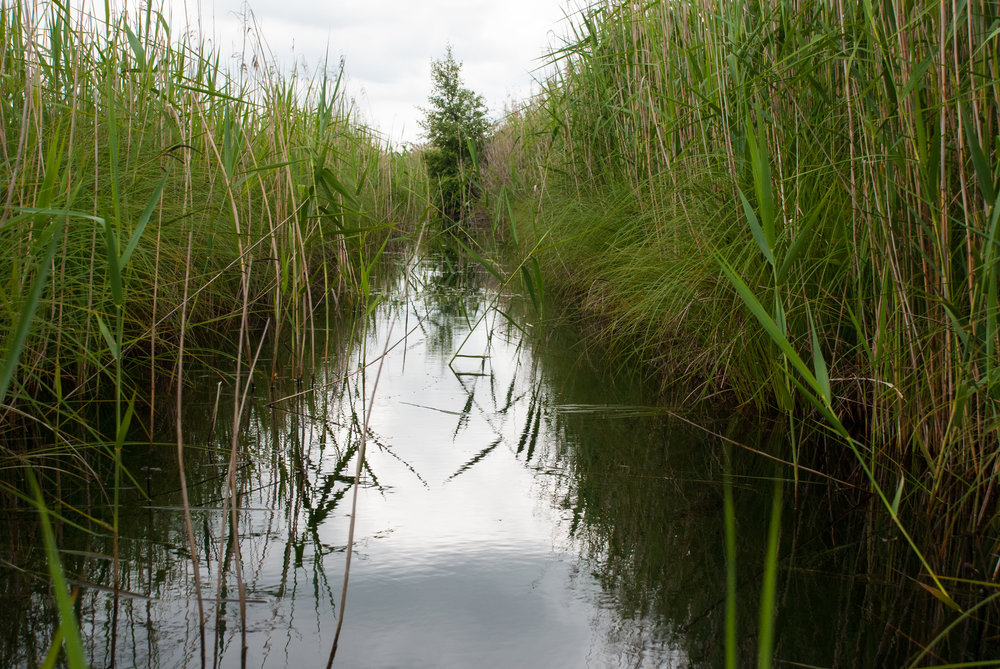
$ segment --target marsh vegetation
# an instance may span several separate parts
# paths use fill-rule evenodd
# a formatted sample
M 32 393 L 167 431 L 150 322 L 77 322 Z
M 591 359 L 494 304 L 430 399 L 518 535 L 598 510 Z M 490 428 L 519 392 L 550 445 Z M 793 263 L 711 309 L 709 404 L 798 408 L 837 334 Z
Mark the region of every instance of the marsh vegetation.
M 509 220 L 522 245 L 544 240 L 539 260 L 549 291 L 570 298 L 597 339 L 672 387 L 688 387 L 691 401 L 710 398 L 752 416 L 768 415 L 785 425 L 789 438 L 769 455 L 789 461 L 794 480 L 805 465 L 863 486 L 921 566 L 911 576 L 953 609 L 974 616 L 995 607 L 998 560 L 997 318 L 997 16 L 984 3 L 597 3 L 582 10 L 572 23 L 572 38 L 552 56 L 559 69 L 538 97 L 506 119 L 486 152 L 492 209 Z M 960 603 L 950 595 L 976 584 Z
M 0 12 L 0 198 L 0 497 L 7 522 L 2 557 L 12 620 L 0 660 L 14 666 L 298 662 L 405 663 L 414 647 L 433 647 L 432 663 L 677 665 L 942 666 L 980 666 L 999 655 L 998 226 L 1000 219 L 1000 22 L 991 3 L 597 2 L 567 18 L 571 38 L 549 56 L 554 68 L 539 93 L 487 130 L 481 100 L 462 83 L 453 53 L 436 62 L 426 147 L 402 153 L 353 120 L 340 64 L 307 81 L 279 73 L 252 39 L 235 74 L 191 34 L 178 35 L 153 6 L 100 23 L 59 3 L 6 3 Z M 476 592 L 499 604 L 478 628 L 461 612 L 478 611 Z M 425 606 L 429 592 L 450 594 L 438 609 Z M 494 645 L 495 630 L 523 643 Z

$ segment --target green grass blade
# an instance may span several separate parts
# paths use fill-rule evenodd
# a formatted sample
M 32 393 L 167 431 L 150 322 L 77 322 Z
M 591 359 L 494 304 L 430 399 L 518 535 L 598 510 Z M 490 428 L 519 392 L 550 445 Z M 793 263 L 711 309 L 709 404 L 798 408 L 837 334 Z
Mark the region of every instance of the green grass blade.
M 55 536 L 48 517 L 48 511 L 43 499 L 41 491 L 33 470 L 29 467 L 25 472 L 34 497 L 34 502 L 38 511 L 48 563 L 49 573 L 55 595 L 65 641 L 67 663 L 71 669 L 83 669 L 88 666 L 73 606 L 73 601 L 69 591 L 59 556 Z
M 27 296 L 23 303 L 13 332 L 5 346 L 6 350 L 0 368 L 0 402 L 4 401 L 22 352 L 36 313 L 41 302 L 42 295 L 48 283 L 51 265 L 63 230 L 62 218 L 50 224 L 38 243 L 46 245 L 45 251 L 39 259 L 37 272 Z
M 117 360 L 119 357 L 119 349 L 118 344 L 100 314 L 95 314 L 101 334 L 105 341 L 112 355 L 113 359 Z
M 499 281 L 504 284 L 505 279 L 500 272 L 495 263 L 489 261 L 460 240 L 456 237 L 453 237 L 458 245 L 478 263 Z
M 986 202 L 993 202 L 996 197 L 996 187 L 993 172 L 989 167 L 986 157 L 974 127 L 970 120 L 967 107 L 963 104 L 959 105 L 967 142 L 969 146 L 972 160 L 980 190 Z
M 899 508 L 905 484 L 905 476 L 901 476 L 893 499 L 891 505 L 890 510 L 893 515 L 898 515 Z
M 739 194 L 748 223 L 750 226 L 753 237 L 758 246 L 768 263 L 774 266 L 776 262 L 766 234 L 761 226 L 755 213 L 751 205 L 740 189 Z
M 756 136 L 752 124 L 747 123 L 746 134 L 750 155 L 756 195 L 760 212 L 761 226 L 766 238 L 768 247 L 773 248 L 776 240 L 776 212 L 773 192 L 771 187 L 770 160 L 764 135 Z
M 800 227 L 791 244 L 785 252 L 775 278 L 776 284 L 781 285 L 785 280 L 793 264 L 808 251 L 813 237 L 812 231 L 819 219 L 819 215 L 824 209 L 832 191 L 828 191 L 818 205 L 814 207 L 805 221 Z
M 39 668 L 40 669 L 54 669 L 59 659 L 59 655 L 64 642 L 64 625 L 61 623 L 55 632 L 48 651 Z
M 141 215 L 126 247 L 119 261 L 119 267 L 124 268 L 127 266 L 132 254 L 137 246 L 144 231 L 159 200 L 167 181 L 168 175 L 164 174 Z
M 44 207 L 40 208 L 26 207 L 13 207 L 10 209 L 22 212 L 23 217 L 14 217 L 5 222 L 6 226 L 30 215 L 34 215 L 38 214 L 50 216 L 56 216 L 72 218 L 80 218 L 98 223 L 103 226 L 106 218 L 79 211 L 58 208 Z
M 948 625 L 932 640 L 927 644 L 908 666 L 912 669 L 921 666 L 921 662 L 926 657 L 933 652 L 934 647 L 950 633 L 957 625 L 973 615 L 977 610 L 995 602 L 1000 598 L 1000 591 L 983 599 L 967 610 L 963 612 L 953 621 Z M 986 665 L 978 664 L 938 665 L 943 667 L 948 666 L 996 666 L 996 660 L 992 659 Z
M 769 527 L 759 617 L 758 654 L 758 669 L 770 669 L 773 662 L 774 629 L 780 531 L 782 508 L 782 488 L 781 479 L 776 479 Z
M 346 204 L 350 204 L 356 208 L 359 206 L 352 189 L 347 186 L 329 167 L 323 167 L 316 171 L 316 178 L 324 188 L 331 188 L 342 196 Z
M 106 249 L 106 261 L 108 266 L 110 287 L 112 292 L 112 298 L 115 305 L 119 307 L 123 306 L 124 302 L 124 291 L 119 261 L 117 237 L 110 222 L 105 220 L 104 225 L 104 230 Z
M 748 287 L 723 258 L 716 257 L 723 271 L 743 301 L 774 342 L 815 392 L 819 392 L 819 384 L 816 378 L 793 348 L 782 330 L 763 307 Z
M 724 513 L 726 560 L 726 606 L 725 629 L 725 669 L 736 669 L 738 665 L 737 646 L 737 596 L 736 543 L 736 523 L 729 458 L 726 456 L 726 466 L 724 488 Z
M 539 309 L 539 304 L 534 285 L 531 273 L 526 265 L 521 265 L 520 269 L 523 281 L 532 303 L 532 304 L 537 312 Z
M 832 395 L 827 366 L 821 350 L 820 343 L 814 321 L 812 317 L 811 310 L 807 308 L 807 315 L 810 327 L 812 341 L 814 374 L 817 384 L 817 389 L 821 397 L 825 404 L 830 405 L 832 399 Z
M 136 67 L 141 70 L 146 70 L 146 56 L 145 49 L 141 41 L 126 22 L 124 26 L 129 44 L 136 59 Z

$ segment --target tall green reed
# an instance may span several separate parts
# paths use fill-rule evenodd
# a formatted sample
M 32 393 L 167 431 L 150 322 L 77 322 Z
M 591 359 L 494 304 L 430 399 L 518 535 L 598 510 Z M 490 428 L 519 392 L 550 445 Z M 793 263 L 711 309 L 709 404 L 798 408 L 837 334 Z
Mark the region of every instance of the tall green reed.
M 609 206 L 599 225 L 565 223 L 566 234 L 596 235 L 614 251 L 628 244 L 697 250 L 706 262 L 663 263 L 663 282 L 675 281 L 705 292 L 685 305 L 691 312 L 726 313 L 735 302 L 752 314 L 748 295 L 763 307 L 768 321 L 724 318 L 725 357 L 714 371 L 741 400 L 793 411 L 803 383 L 851 426 L 851 434 L 866 445 L 866 458 L 884 472 L 910 471 L 923 482 L 931 506 L 947 498 L 964 507 L 970 528 L 987 520 L 991 473 L 997 463 L 995 278 L 997 149 L 989 139 L 996 133 L 996 34 L 986 5 L 798 3 L 644 3 L 640 5 L 598 2 L 580 12 L 567 44 L 552 55 L 558 69 L 539 98 L 497 135 L 501 144 L 520 131 L 518 162 L 531 155 L 542 178 L 501 173 L 512 161 L 493 167 L 493 181 L 522 194 L 549 179 L 550 220 L 590 214 L 553 211 L 572 192 L 587 206 L 591 192 Z M 633 333 L 652 341 L 665 334 L 655 321 L 666 297 L 659 286 L 607 276 L 597 259 L 589 272 L 659 305 L 634 304 Z M 812 350 L 813 361 L 830 369 L 802 367 L 787 354 Z M 755 344 L 737 352 L 735 341 L 748 335 Z M 720 272 L 716 256 L 733 272 Z M 964 493 L 941 496 L 956 485 Z M 614 208 L 618 200 L 631 221 Z
M 92 477 L 94 458 L 107 458 L 114 470 L 107 491 L 112 515 L 106 529 L 118 540 L 119 491 L 131 477 L 122 460 L 140 431 L 150 432 L 156 416 L 156 396 L 167 382 L 185 384 L 180 360 L 236 349 L 237 394 L 233 447 L 254 363 L 240 371 L 249 342 L 270 321 L 275 347 L 284 329 L 295 330 L 291 367 L 302 379 L 305 359 L 315 354 L 313 333 L 364 290 L 354 263 L 364 263 L 424 207 L 424 176 L 411 159 L 390 149 L 375 133 L 354 123 L 342 88 L 343 64 L 309 82 L 282 75 L 269 62 L 260 43 L 251 42 L 236 76 L 223 69 L 220 56 L 186 32 L 179 40 L 163 9 L 151 4 L 125 11 L 110 6 L 106 23 L 56 1 L 0 6 L 0 149 L 5 157 L 0 168 L 0 313 L 0 426 L 3 494 L 15 502 L 35 500 L 26 490 L 27 462 L 39 462 L 40 491 L 58 504 L 62 476 Z M 67 507 L 87 523 L 104 521 Z M 237 486 L 230 480 L 233 509 L 239 504 Z M 76 626 L 64 616 L 62 636 Z M 59 570 L 58 553 L 50 555 L 50 568 Z M 178 431 L 179 458 L 185 447 Z
M 955 607 L 943 575 L 970 569 L 975 574 L 996 574 L 996 475 L 1000 468 L 997 355 L 998 102 L 998 34 L 989 3 L 698 2 L 592 3 L 570 20 L 567 42 L 552 53 L 554 72 L 537 97 L 509 117 L 494 136 L 486 177 L 494 212 L 517 228 L 515 241 L 549 235 L 541 255 L 549 290 L 570 295 L 600 336 L 625 356 L 641 360 L 672 383 L 688 382 L 694 397 L 726 397 L 733 405 L 786 416 L 796 477 L 804 462 L 818 462 L 834 476 L 854 471 L 874 494 L 923 566 L 932 594 Z M 962 549 L 956 534 L 972 537 Z
M 356 288 L 349 245 L 380 243 L 389 230 L 386 223 L 420 206 L 417 197 L 394 195 L 393 169 L 403 164 L 372 132 L 353 126 L 340 84 L 341 70 L 308 84 L 260 68 L 239 79 L 219 69 L 219 55 L 191 42 L 174 42 L 166 18 L 153 7 L 115 18 L 105 27 L 56 3 L 16 4 L 0 13 L 0 30 L 6 39 L 0 56 L 7 93 L 2 110 L 6 179 L 2 241 L 5 246 L 3 308 L 13 315 L 7 358 L 22 353 L 23 363 L 8 400 L 13 407 L 50 392 L 73 398 L 109 380 L 114 387 L 142 350 L 156 351 L 160 369 L 168 369 L 175 354 L 186 236 L 195 235 L 192 281 L 201 285 L 188 306 L 192 341 L 232 337 L 240 324 L 244 276 L 252 320 L 272 315 L 275 322 L 297 328 L 308 326 L 318 306 Z M 42 270 L 54 276 L 48 290 L 22 302 L 39 235 L 55 244 Z M 55 239 L 46 226 L 67 221 Z M 376 233 L 362 243 L 361 230 Z

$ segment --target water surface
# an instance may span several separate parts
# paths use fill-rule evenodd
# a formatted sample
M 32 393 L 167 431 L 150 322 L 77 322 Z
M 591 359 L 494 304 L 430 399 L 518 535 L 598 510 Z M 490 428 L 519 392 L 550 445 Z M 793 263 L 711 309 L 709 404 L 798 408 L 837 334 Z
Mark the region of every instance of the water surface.
M 475 268 L 439 254 L 388 280 L 371 315 L 313 340 L 314 361 L 301 370 L 284 358 L 261 362 L 237 431 L 239 479 L 237 532 L 230 523 L 232 497 L 223 482 L 233 438 L 232 380 L 213 371 L 194 372 L 184 411 L 187 470 L 205 608 L 205 659 L 207 666 L 324 666 L 340 614 L 346 614 L 335 665 L 347 667 L 676 667 L 720 665 L 725 611 L 722 475 L 726 458 L 736 458 L 740 651 L 749 660 L 755 653 L 761 566 L 774 479 L 787 475 L 762 458 L 726 451 L 720 431 L 760 447 L 764 440 L 755 429 L 672 402 L 629 378 L 616 380 L 596 367 L 570 331 L 507 319 L 513 307 Z M 127 462 L 143 491 L 132 488 L 122 512 L 120 591 L 115 597 L 109 533 L 61 528 L 64 565 L 79 587 L 78 612 L 94 666 L 199 667 L 203 652 L 170 420 L 152 446 L 130 446 Z M 851 515 L 804 503 L 793 513 L 790 501 L 783 541 L 776 656 L 785 661 L 822 666 L 865 664 L 895 644 L 870 624 L 886 605 L 865 595 L 855 569 L 861 545 L 850 537 Z M 5 666 L 32 665 L 44 654 L 56 617 L 39 567 L 5 572 Z M 367 450 L 357 502 L 354 549 L 346 601 L 342 597 L 355 467 L 362 442 Z M 110 517 L 99 489 L 81 491 L 98 516 Z M 809 500 L 812 483 L 805 476 L 797 496 Z M 239 578 L 245 585 L 245 624 L 239 605 Z

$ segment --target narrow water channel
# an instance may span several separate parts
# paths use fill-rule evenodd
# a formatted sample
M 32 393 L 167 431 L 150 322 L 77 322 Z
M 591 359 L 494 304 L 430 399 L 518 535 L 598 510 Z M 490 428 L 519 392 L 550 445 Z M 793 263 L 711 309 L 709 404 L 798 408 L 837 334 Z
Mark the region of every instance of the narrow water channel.
M 739 544 L 739 650 L 748 662 L 754 657 L 760 580 L 775 469 L 767 459 L 725 452 L 722 439 L 692 422 L 755 444 L 754 430 L 669 405 L 634 380 L 616 380 L 594 367 L 570 331 L 535 332 L 527 321 L 512 323 L 482 272 L 440 254 L 421 261 L 409 277 L 390 280 L 370 318 L 312 342 L 317 359 L 300 384 L 294 369 L 279 369 L 277 385 L 268 384 L 270 365 L 262 363 L 237 436 L 240 447 L 238 532 L 233 534 L 224 480 L 232 434 L 232 386 L 213 371 L 198 372 L 184 408 L 187 467 L 205 610 L 206 666 L 324 667 L 341 611 L 345 616 L 335 667 L 711 667 L 722 663 L 726 573 L 722 474 L 725 457 L 742 459 L 736 485 Z M 63 561 L 76 586 L 82 630 L 95 667 L 193 667 L 201 664 L 198 609 L 170 428 L 151 447 L 133 447 L 127 462 L 149 501 L 135 487 L 122 511 L 121 576 L 116 607 L 108 533 L 62 528 Z M 853 659 L 876 657 L 885 631 L 870 628 L 872 604 L 859 595 L 849 555 L 858 545 L 837 541 L 843 519 L 818 503 L 808 517 L 789 513 L 783 535 L 776 657 L 813 666 L 855 666 Z M 36 561 L 35 572 L 5 568 L 2 611 L 4 666 L 31 666 L 43 655 L 57 618 L 43 579 L 45 561 Z M 355 464 L 372 395 L 347 597 L 342 596 Z M 245 585 L 245 624 L 241 619 L 238 574 Z M 98 516 L 102 492 L 86 492 Z M 829 572 L 831 553 L 845 573 Z

